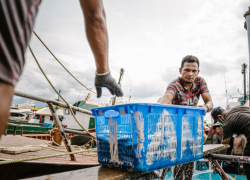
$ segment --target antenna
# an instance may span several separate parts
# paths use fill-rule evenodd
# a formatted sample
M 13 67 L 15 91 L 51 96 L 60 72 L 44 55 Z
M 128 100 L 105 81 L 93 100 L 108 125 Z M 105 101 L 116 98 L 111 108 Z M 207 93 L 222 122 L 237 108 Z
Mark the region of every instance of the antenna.
M 226 79 L 225 72 L 224 74 L 225 86 L 226 95 L 227 101 L 226 103 L 228 104 L 228 99 L 227 90 Z
M 58 99 L 55 100 L 60 101 L 60 98 L 58 94 Z M 61 90 L 59 90 L 59 95 L 61 92 Z
M 129 100 L 131 99 L 131 94 L 133 83 L 133 79 L 131 85 L 130 89 L 130 93 Z

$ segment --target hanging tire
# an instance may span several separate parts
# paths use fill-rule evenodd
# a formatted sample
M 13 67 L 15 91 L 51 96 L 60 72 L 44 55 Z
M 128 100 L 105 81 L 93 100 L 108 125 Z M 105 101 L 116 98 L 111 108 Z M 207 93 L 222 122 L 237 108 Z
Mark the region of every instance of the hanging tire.
M 85 136 L 75 135 L 77 136 L 73 136 L 70 138 L 71 144 L 72 145 L 76 145 L 80 146 L 83 145 L 92 140 L 92 137 Z M 94 141 L 94 146 L 96 146 L 96 141 Z

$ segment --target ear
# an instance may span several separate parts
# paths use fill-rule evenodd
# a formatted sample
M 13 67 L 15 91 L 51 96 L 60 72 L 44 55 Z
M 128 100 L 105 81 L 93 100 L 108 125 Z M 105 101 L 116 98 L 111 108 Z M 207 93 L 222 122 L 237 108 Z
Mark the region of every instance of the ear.
M 200 72 L 200 70 L 198 70 L 198 73 L 197 76 Z
M 181 72 L 182 68 L 179 68 L 179 72 L 181 75 Z

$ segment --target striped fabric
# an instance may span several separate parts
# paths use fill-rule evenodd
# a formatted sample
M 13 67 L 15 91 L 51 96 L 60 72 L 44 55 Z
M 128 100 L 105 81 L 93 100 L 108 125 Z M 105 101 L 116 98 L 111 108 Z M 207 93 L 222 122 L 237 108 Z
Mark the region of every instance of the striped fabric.
M 41 1 L 39 0 L 0 0 L 0 81 L 10 84 L 14 86 L 16 85 L 22 72 L 25 60 L 24 59 L 24 55 L 30 39 L 33 28 L 35 18 L 37 14 L 38 8 Z

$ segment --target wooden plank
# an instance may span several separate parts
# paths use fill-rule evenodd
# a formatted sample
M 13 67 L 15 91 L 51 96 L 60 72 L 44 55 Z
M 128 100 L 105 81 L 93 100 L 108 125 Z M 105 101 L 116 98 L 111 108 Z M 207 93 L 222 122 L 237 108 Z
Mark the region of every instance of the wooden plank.
M 231 146 L 227 144 L 206 144 L 208 145 L 204 145 L 203 148 L 203 157 L 207 156 L 208 154 L 216 152 L 222 150 L 227 149 Z
M 10 148 L 5 148 L 1 150 L 1 153 L 14 154 L 18 154 L 28 152 L 32 152 L 42 150 L 42 148 L 40 147 L 8 147 Z

